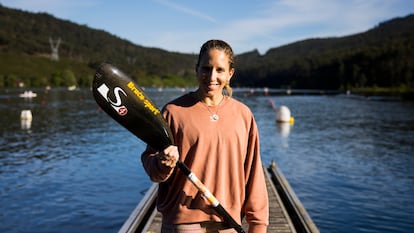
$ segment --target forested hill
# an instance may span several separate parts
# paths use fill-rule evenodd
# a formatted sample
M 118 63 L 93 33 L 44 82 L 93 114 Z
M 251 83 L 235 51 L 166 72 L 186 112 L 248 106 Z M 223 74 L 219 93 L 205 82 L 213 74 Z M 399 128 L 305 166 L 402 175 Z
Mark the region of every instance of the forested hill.
M 76 84 L 83 86 L 90 85 L 93 73 L 99 63 L 107 59 L 119 66 L 144 86 L 154 85 L 181 86 L 195 84 L 194 69 L 197 55 L 171 52 L 165 50 L 140 46 L 101 30 L 94 29 L 65 20 L 58 19 L 46 13 L 32 13 L 0 6 L 0 86 L 12 86 L 21 81 L 30 86 L 42 86 L 46 85 L 57 86 Z M 350 36 L 334 38 L 314 38 L 271 49 L 261 56 L 257 51 L 240 54 L 236 57 L 236 74 L 232 81 L 234 86 L 279 87 L 324 89 L 389 88 L 401 90 L 414 90 L 414 14 L 381 23 L 371 30 Z M 55 41 L 61 37 L 59 49 L 59 61 L 50 61 L 51 50 L 49 42 L 50 37 Z
M 175 82 L 183 84 L 188 80 L 194 83 L 194 66 L 197 55 L 176 53 L 154 48 L 148 48 L 134 44 L 129 41 L 110 34 L 102 30 L 97 30 L 65 20 L 61 20 L 45 13 L 32 13 L 0 6 L 0 53 L 1 57 L 0 68 L 0 86 L 2 85 L 1 78 L 8 85 L 12 85 L 18 80 L 22 80 L 28 85 L 65 85 L 67 81 L 66 73 L 73 73 L 79 85 L 88 85 L 96 68 L 101 62 L 108 60 L 119 66 L 144 85 L 160 85 L 164 82 Z M 59 37 L 61 41 L 59 48 L 59 62 L 50 61 L 51 49 L 49 41 L 50 37 L 56 44 Z
M 337 38 L 318 38 L 301 41 L 271 49 L 262 56 L 256 51 L 244 54 L 238 56 L 239 80 L 242 84 L 273 87 L 288 86 L 296 88 L 339 89 L 365 88 L 369 87 L 379 89 L 383 87 L 397 89 L 401 91 L 414 88 L 414 14 L 401 18 L 397 18 L 380 24 L 374 28 L 365 32 L 349 36 Z

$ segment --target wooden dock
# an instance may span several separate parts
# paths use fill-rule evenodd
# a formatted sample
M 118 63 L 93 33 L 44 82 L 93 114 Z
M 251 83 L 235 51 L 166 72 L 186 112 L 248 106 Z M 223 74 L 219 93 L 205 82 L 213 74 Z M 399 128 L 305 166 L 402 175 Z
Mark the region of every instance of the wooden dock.
M 300 201 L 296 196 L 286 179 L 273 161 L 272 163 L 268 168 L 264 167 L 264 171 L 266 180 L 269 200 L 269 224 L 267 232 L 276 233 L 319 233 L 318 229 L 308 214 L 306 210 Z M 156 200 L 158 185 L 154 183 L 123 225 L 119 231 L 119 233 L 133 233 L 137 232 L 154 233 L 159 233 L 161 228 L 162 215 L 156 210 Z M 243 228 L 247 231 L 247 223 L 243 220 Z

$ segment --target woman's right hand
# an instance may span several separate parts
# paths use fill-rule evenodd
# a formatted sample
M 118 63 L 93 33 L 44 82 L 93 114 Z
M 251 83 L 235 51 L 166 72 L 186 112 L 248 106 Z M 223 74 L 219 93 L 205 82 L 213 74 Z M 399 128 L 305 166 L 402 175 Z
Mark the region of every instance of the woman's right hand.
M 169 146 L 158 154 L 158 156 L 160 159 L 162 164 L 163 164 L 169 167 L 174 168 L 179 158 L 179 156 L 178 147 L 176 146 L 170 145 L 172 146 Z

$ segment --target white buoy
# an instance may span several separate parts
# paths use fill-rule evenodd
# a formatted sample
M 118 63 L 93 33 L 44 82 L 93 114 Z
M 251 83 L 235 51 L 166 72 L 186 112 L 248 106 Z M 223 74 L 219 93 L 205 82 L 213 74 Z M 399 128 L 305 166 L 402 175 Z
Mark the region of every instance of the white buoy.
M 37 96 L 37 95 L 34 91 L 33 93 L 30 89 L 30 91 L 23 91 L 25 92 L 19 95 L 19 96 L 23 98 L 33 98 Z
M 276 121 L 279 122 L 286 122 L 292 124 L 293 124 L 294 120 L 288 107 L 282 105 L 276 109 Z
M 31 110 L 22 110 L 21 115 L 21 120 L 32 120 L 32 114 Z
M 32 114 L 31 110 L 22 110 L 20 117 L 21 119 L 21 128 L 25 130 L 31 128 L 32 118 Z

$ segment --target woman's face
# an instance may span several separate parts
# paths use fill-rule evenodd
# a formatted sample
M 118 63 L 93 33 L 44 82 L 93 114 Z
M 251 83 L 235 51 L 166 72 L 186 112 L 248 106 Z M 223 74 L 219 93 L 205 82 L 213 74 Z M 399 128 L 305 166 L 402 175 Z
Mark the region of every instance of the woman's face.
M 229 82 L 234 72 L 234 68 L 230 69 L 230 63 L 228 55 L 224 51 L 216 49 L 211 49 L 202 56 L 196 69 L 197 76 L 199 84 L 199 89 L 202 95 L 206 96 L 210 96 L 221 95 L 225 84 Z

